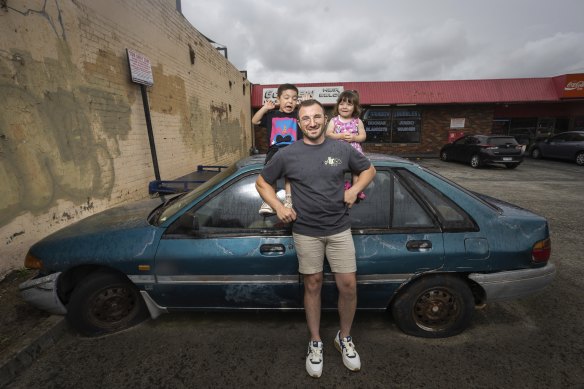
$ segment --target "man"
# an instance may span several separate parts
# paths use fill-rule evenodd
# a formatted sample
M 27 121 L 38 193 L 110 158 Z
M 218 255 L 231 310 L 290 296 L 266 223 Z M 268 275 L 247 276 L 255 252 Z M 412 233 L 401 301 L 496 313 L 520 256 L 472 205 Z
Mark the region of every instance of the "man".
M 286 223 L 293 222 L 293 236 L 299 261 L 299 270 L 303 275 L 305 288 L 304 303 L 307 323 L 311 338 L 309 343 L 306 367 L 308 374 L 316 378 L 321 377 L 323 365 L 323 344 L 320 336 L 321 292 L 323 281 L 323 266 L 325 253 L 331 268 L 335 275 L 335 281 L 339 292 L 338 307 L 340 322 L 340 329 L 334 340 L 336 348 L 341 352 L 344 365 L 352 371 L 359 371 L 361 366 L 360 359 L 351 338 L 350 333 L 356 307 L 356 261 L 348 211 L 355 202 L 359 193 L 364 190 L 375 176 L 375 169 L 368 159 L 347 143 L 325 138 L 326 118 L 323 106 L 317 100 L 307 100 L 300 104 L 298 114 L 300 127 L 303 133 L 303 138 L 277 153 L 264 168 L 256 183 L 256 187 L 261 196 L 275 211 L 279 219 Z M 286 208 L 277 197 L 272 185 L 281 177 L 286 177 L 290 182 L 294 208 Z M 344 191 L 344 177 L 346 170 L 358 174 L 359 180 L 349 189 Z

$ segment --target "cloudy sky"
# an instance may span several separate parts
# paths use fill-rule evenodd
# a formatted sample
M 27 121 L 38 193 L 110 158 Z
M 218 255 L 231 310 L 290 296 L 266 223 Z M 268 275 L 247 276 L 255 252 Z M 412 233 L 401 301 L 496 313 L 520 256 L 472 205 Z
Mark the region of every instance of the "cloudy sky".
M 412 0 L 408 1 L 382 0 L 297 0 L 283 1 L 261 0 L 182 0 L 182 12 L 195 28 L 210 39 L 226 47 L 229 59 L 239 70 L 247 70 L 249 80 L 256 84 L 322 82 L 483 79 L 526 77 L 546 77 L 569 73 L 584 73 L 584 0 Z

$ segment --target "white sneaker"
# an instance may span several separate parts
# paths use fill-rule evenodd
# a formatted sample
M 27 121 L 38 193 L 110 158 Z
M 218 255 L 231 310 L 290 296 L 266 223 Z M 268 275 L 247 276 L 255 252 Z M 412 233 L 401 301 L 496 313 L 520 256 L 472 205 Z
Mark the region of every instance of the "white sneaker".
M 355 346 L 352 341 L 352 337 L 348 336 L 344 338 L 340 338 L 340 330 L 336 336 L 334 341 L 335 343 L 335 347 L 341 352 L 344 365 L 351 371 L 359 371 L 361 367 L 361 364 L 359 355 L 355 349 Z
M 291 195 L 287 194 L 285 197 L 285 198 L 283 203 L 286 208 L 292 209 L 293 207 L 292 199 Z
M 269 205 L 265 202 L 263 202 L 260 207 L 259 212 L 260 215 L 264 215 L 265 216 L 275 214 L 275 213 L 271 206 Z
M 318 378 L 321 376 L 323 367 L 323 343 L 320 341 L 310 341 L 308 347 L 307 355 L 306 360 L 306 368 L 307 372 L 311 377 Z

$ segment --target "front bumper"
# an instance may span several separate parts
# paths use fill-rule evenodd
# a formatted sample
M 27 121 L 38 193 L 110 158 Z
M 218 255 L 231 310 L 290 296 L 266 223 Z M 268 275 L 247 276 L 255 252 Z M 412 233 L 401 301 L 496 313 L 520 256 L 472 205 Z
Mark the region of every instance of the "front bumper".
M 486 302 L 490 302 L 497 301 L 514 299 L 529 296 L 537 293 L 541 291 L 551 283 L 555 275 L 556 271 L 555 265 L 549 263 L 543 267 L 531 269 L 526 269 L 485 274 L 479 273 L 470 273 L 469 278 L 478 283 L 484 290 L 486 294 Z
M 30 280 L 22 283 L 19 286 L 20 292 L 23 299 L 32 305 L 40 309 L 48 312 L 52 314 L 56 314 L 63 315 L 67 313 L 66 307 L 61 302 L 57 294 L 57 280 L 61 272 L 57 273 L 53 273 L 47 276 Z

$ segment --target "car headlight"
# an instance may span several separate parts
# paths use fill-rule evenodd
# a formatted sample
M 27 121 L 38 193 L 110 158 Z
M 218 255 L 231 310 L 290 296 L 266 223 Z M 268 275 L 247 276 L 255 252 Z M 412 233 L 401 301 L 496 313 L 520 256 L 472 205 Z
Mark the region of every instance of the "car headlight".
M 24 266 L 29 269 L 42 269 L 43 267 L 43 261 L 29 253 L 27 253 L 26 258 L 25 256 Z

